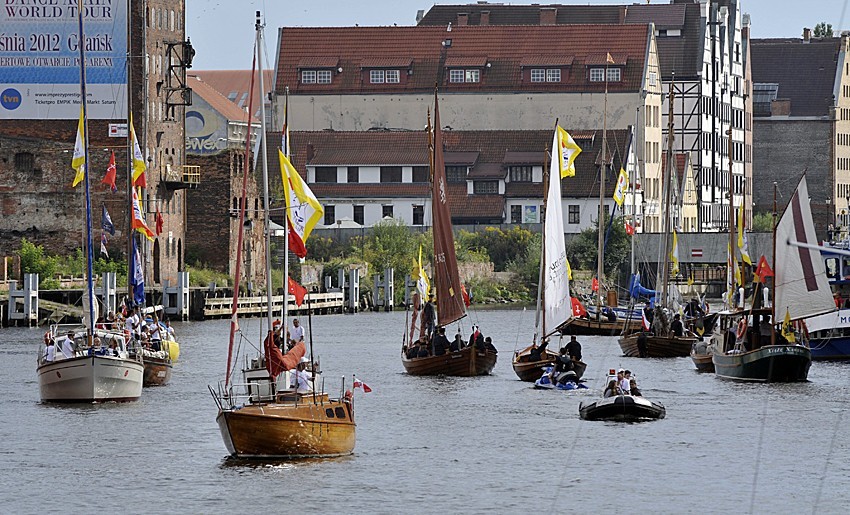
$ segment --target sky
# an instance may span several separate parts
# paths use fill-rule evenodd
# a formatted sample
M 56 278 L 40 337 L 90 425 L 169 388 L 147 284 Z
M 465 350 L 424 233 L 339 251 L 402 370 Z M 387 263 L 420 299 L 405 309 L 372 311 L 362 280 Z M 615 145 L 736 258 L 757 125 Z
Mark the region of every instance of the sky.
M 196 51 L 193 67 L 198 70 L 215 69 L 250 69 L 254 34 L 255 10 L 263 11 L 266 22 L 266 55 L 269 62 L 274 63 L 274 49 L 277 38 L 277 28 L 285 26 L 349 26 L 414 25 L 417 10 L 427 10 L 434 4 L 456 4 L 473 3 L 469 0 L 435 2 L 426 0 L 185 0 L 186 6 L 187 33 Z M 823 20 L 832 24 L 835 30 L 850 30 L 850 13 L 846 13 L 849 0 L 813 0 L 806 2 L 795 0 L 742 0 L 743 12 L 751 15 L 753 38 L 781 37 L 800 37 L 803 27 L 812 27 Z M 607 4 L 630 4 L 638 0 L 526 1 L 502 2 L 514 4 L 548 3 Z M 652 3 L 668 3 L 667 0 L 652 0 Z

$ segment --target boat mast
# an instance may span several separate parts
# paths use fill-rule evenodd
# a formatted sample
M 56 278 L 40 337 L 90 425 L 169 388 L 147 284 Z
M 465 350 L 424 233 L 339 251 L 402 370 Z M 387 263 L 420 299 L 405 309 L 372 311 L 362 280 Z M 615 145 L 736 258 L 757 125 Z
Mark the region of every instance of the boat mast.
M 630 239 L 631 252 L 630 267 L 631 276 L 635 275 L 635 234 L 637 226 L 636 221 L 637 216 L 636 207 L 636 189 L 635 189 L 638 172 L 640 168 L 640 162 L 638 158 L 639 149 L 637 145 L 637 130 L 639 117 L 640 107 L 636 109 L 635 123 L 632 136 L 632 148 L 634 149 L 635 161 L 635 165 L 634 173 L 630 180 L 630 184 L 632 196 L 631 223 L 634 231 Z
M 663 265 L 660 276 L 662 283 L 662 305 L 667 306 L 667 292 L 669 276 L 670 232 L 670 217 L 671 183 L 673 152 L 673 145 L 675 137 L 673 130 L 674 124 L 674 104 L 675 92 L 671 86 L 669 93 L 667 156 L 667 161 L 665 169 L 664 186 L 664 193 L 665 197 L 663 211 L 663 218 L 664 248 L 662 260 Z
M 132 56 L 132 25 L 128 15 L 127 28 L 128 35 L 127 62 L 127 115 L 126 119 L 127 127 L 126 149 L 127 155 L 127 183 L 126 187 L 127 199 L 127 232 L 126 245 L 128 273 L 127 288 L 128 297 L 133 304 L 134 302 L 134 290 L 131 278 L 132 278 L 134 273 L 133 266 L 133 244 L 134 232 L 132 228 L 133 206 L 132 194 L 133 184 L 133 159 L 134 155 L 133 144 L 130 129 L 132 114 L 132 93 L 133 89 L 131 60 Z
M 289 275 L 289 252 L 288 248 L 289 242 L 289 214 L 287 210 L 284 219 L 285 233 L 284 254 L 284 275 L 282 317 L 282 333 L 285 340 L 288 329 L 288 301 L 289 291 L 288 287 Z M 289 112 L 289 89 L 286 85 L 285 92 L 284 115 L 283 138 L 285 138 L 285 144 L 282 150 L 288 160 L 290 157 L 290 147 L 288 118 Z M 263 82 L 261 76 L 261 92 Z M 311 350 L 311 362 L 313 357 L 312 350 Z M 312 327 L 312 322 L 310 322 L 310 331 Z M 309 304 L 308 306 L 308 319 L 309 317 Z M 312 335 L 311 337 L 311 349 L 312 349 Z M 264 106 L 261 110 L 264 114 Z M 266 200 L 268 207 L 268 197 Z M 271 269 L 269 267 L 269 275 Z
M 547 155 L 544 150 L 543 179 L 543 206 L 541 214 L 542 219 L 541 242 L 541 254 L 539 271 L 538 290 L 535 324 L 535 332 L 532 343 L 537 343 L 539 334 L 544 336 L 541 339 L 546 336 L 545 316 L 542 317 L 542 333 L 539 331 L 541 323 L 541 316 L 543 309 L 545 309 L 544 291 L 545 285 L 544 277 L 546 254 L 546 223 L 545 214 L 547 209 L 548 191 L 550 176 L 550 171 L 546 164 L 546 159 Z M 556 120 L 555 131 L 557 131 L 558 123 Z
M 773 221 L 772 254 L 772 263 L 774 270 L 774 278 L 772 291 L 773 297 L 771 304 L 771 345 L 776 345 L 776 310 L 775 306 L 776 290 L 776 242 L 777 220 L 777 184 L 775 181 L 773 184 L 774 193 L 773 198 Z
M 271 251 L 269 185 L 266 135 L 265 106 L 264 97 L 263 65 L 262 58 L 263 48 L 262 44 L 263 38 L 263 28 L 260 11 L 256 11 L 256 54 L 258 74 L 260 107 L 261 135 L 261 151 L 264 186 L 264 222 L 265 244 L 266 249 L 265 256 L 267 311 L 267 321 L 269 330 L 271 334 L 273 317 L 272 300 Z M 288 277 L 288 236 L 285 240 L 285 281 Z M 284 304 L 288 303 L 288 293 L 284 297 Z M 286 325 L 283 329 L 285 335 Z M 282 323 L 286 324 L 285 318 Z
M 604 97 L 603 120 L 602 159 L 602 165 L 600 169 L 599 207 L 597 225 L 598 238 L 597 259 L 597 271 L 596 314 L 597 320 L 601 320 L 602 290 L 602 284 L 604 280 L 604 258 L 603 254 L 604 240 L 604 215 L 606 211 L 604 204 L 605 198 L 605 182 L 607 171 L 607 106 L 608 84 L 608 64 L 610 60 L 610 53 L 606 57 L 605 76 L 605 88 Z
M 737 260 L 735 234 L 735 218 L 733 198 L 733 183 L 734 177 L 732 167 L 732 132 L 731 127 L 725 132 L 728 137 L 729 175 L 728 193 L 729 201 L 728 215 L 729 219 L 728 223 L 729 231 L 729 265 L 733 268 L 728 274 L 731 279 L 729 286 L 730 290 L 729 293 L 730 311 L 735 308 L 734 296 L 733 291 L 737 289 L 735 278 L 734 270 L 737 264 Z M 743 274 L 742 268 L 740 273 Z

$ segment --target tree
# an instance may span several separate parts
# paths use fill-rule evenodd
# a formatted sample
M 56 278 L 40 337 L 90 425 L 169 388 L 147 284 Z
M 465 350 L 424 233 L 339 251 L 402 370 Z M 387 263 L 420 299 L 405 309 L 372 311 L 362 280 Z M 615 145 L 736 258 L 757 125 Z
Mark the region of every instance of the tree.
M 625 228 L 621 218 L 616 218 L 612 225 L 604 251 L 603 265 L 606 276 L 615 274 L 626 264 L 630 246 L 630 238 L 625 232 Z M 567 253 L 571 266 L 575 269 L 596 270 L 598 238 L 597 227 L 591 227 L 583 231 L 571 241 L 567 249 Z M 609 216 L 606 214 L 603 230 L 607 231 Z
M 773 217 L 772 213 L 756 213 L 753 217 L 751 232 L 772 232 L 773 228 Z
M 833 37 L 833 26 L 824 22 L 819 22 L 814 28 L 813 36 L 817 38 Z

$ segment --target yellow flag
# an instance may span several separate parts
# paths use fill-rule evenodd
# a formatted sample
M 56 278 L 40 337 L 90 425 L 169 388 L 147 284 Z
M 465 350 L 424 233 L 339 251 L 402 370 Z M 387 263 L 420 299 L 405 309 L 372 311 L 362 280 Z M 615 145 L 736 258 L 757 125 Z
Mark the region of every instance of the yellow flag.
M 559 166 L 560 177 L 562 178 L 575 176 L 575 169 L 574 162 L 576 158 L 582 151 L 568 132 L 559 126 L 556 127 L 558 144 Z
M 430 291 L 430 282 L 426 272 L 422 264 L 422 247 L 420 244 L 419 254 L 416 273 L 417 273 L 417 289 L 424 301 L 430 300 L 429 299 L 428 295 Z
M 790 343 L 795 343 L 796 339 L 794 333 L 789 310 L 786 307 L 786 312 L 782 327 L 781 333 L 784 338 Z
M 621 168 L 616 185 L 614 192 L 613 197 L 618 206 L 622 206 L 625 199 L 626 193 L 628 188 L 629 180 L 628 174 L 625 169 Z
M 675 230 L 673 231 L 672 247 L 670 253 L 670 259 L 672 263 L 672 274 L 675 275 L 679 274 L 679 256 L 677 238 L 677 234 Z
M 140 186 L 145 186 L 144 181 L 138 182 L 140 176 L 144 174 L 146 170 L 146 166 L 133 125 L 132 114 L 130 115 L 130 134 L 132 139 L 133 157 L 132 173 L 133 185 Z
M 81 106 L 80 115 L 76 137 L 72 162 L 72 168 L 77 171 L 71 187 L 76 187 L 76 186 L 85 179 L 86 148 L 83 109 L 82 104 Z
M 738 218 L 737 222 L 738 228 L 738 237 L 737 244 L 741 254 L 743 261 L 752 266 L 752 261 L 748 253 L 748 240 L 745 232 L 744 213 L 744 207 L 742 203 L 738 211 Z
M 606 60 L 607 64 L 614 64 L 615 62 L 609 51 L 606 56 Z
M 566 265 L 568 278 L 569 280 L 573 280 L 572 272 L 570 264 L 568 259 L 566 259 Z

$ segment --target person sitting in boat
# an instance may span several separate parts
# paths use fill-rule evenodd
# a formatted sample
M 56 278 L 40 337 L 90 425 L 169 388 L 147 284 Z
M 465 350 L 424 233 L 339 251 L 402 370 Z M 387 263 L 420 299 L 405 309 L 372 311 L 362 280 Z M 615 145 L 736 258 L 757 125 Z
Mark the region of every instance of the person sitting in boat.
M 641 392 L 638 388 L 637 386 L 636 379 L 632 377 L 629 381 L 630 385 L 630 392 L 632 396 L 642 396 Z
M 445 335 L 445 327 L 440 327 L 438 330 L 438 334 L 434 340 L 434 355 L 437 356 L 444 355 L 448 351 L 450 347 L 450 343 Z
M 312 391 L 312 380 L 309 373 L 305 370 L 310 361 L 307 357 L 302 357 L 297 366 L 292 376 L 292 382 L 291 386 L 296 389 L 297 393 L 302 394 L 308 393 Z
M 453 341 L 451 342 L 450 347 L 451 352 L 458 352 L 464 347 L 464 343 L 461 337 L 460 333 L 457 333 Z
M 684 337 L 684 327 L 679 314 L 678 313 L 673 316 L 673 321 L 671 324 L 671 328 L 672 334 L 676 337 Z
M 549 338 L 543 340 L 542 344 L 539 346 L 533 343 L 529 356 L 529 362 L 535 362 L 542 361 L 546 355 L 546 348 L 549 343 Z
M 566 346 L 560 349 L 559 354 L 555 359 L 554 364 L 550 373 L 550 379 L 552 383 L 556 385 L 566 380 L 568 371 L 573 373 L 574 366 L 573 361 L 567 354 L 568 350 Z
M 419 348 L 419 341 L 412 343 L 407 349 L 405 354 L 407 359 L 412 359 L 417 357 L 420 349 Z
M 618 386 L 617 380 L 611 379 L 608 384 L 605 390 L 602 396 L 606 398 L 616 396 L 622 394 Z
M 630 395 L 630 385 L 629 381 L 625 376 L 625 370 L 621 368 L 618 372 L 617 377 L 618 384 L 622 394 L 626 395 Z
M 494 345 L 493 345 L 491 337 L 486 337 L 484 340 L 484 345 L 486 350 L 491 351 L 495 353 L 498 353 L 498 351 Z
M 172 341 L 176 341 L 176 337 L 175 332 L 172 326 L 171 327 L 170 319 L 166 318 L 164 321 L 165 328 L 164 333 L 168 339 Z
M 484 338 L 480 331 L 479 327 L 476 325 L 473 326 L 473 331 L 470 337 L 468 344 L 470 346 L 474 345 L 482 351 L 484 347 Z
M 119 351 L 117 346 L 117 342 L 113 339 L 107 350 L 107 355 L 109 356 L 118 357 L 119 355 Z
M 418 350 L 418 354 L 415 356 L 419 358 L 429 357 L 430 353 L 429 351 L 429 347 L 426 342 L 422 339 L 420 339 Z
M 608 307 L 603 307 L 602 309 L 602 313 L 606 318 L 607 321 L 612 323 L 616 322 L 617 319 L 616 314 L 612 308 Z
M 582 361 L 582 346 L 577 340 L 575 335 L 571 335 L 570 342 L 567 343 L 566 348 L 569 356 L 571 360 L 576 361 Z
M 66 336 L 62 343 L 61 350 L 62 354 L 64 358 L 71 358 L 75 356 L 74 331 L 69 331 Z

